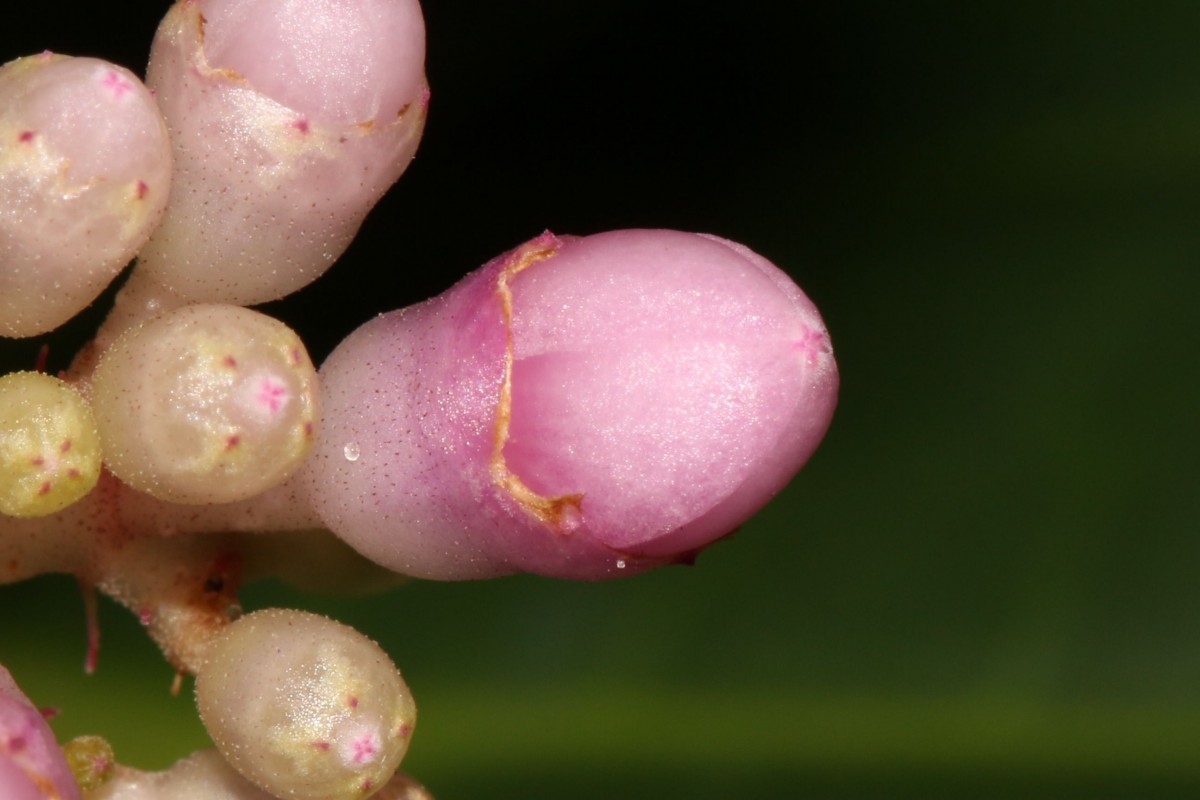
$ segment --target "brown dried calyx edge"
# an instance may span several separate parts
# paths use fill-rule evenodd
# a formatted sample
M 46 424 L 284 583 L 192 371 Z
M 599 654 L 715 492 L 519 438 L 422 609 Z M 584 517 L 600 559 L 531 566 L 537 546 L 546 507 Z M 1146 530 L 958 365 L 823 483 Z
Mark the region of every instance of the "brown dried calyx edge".
M 498 275 L 496 289 L 503 316 L 506 338 L 503 379 L 498 400 L 494 430 L 494 444 L 490 464 L 490 471 L 493 484 L 502 489 L 519 504 L 524 511 L 561 534 L 569 534 L 578 523 L 583 494 L 571 494 L 548 497 L 539 494 L 527 486 L 518 475 L 509 469 L 503 451 L 508 438 L 512 409 L 512 372 L 514 357 L 514 342 L 512 328 L 512 295 L 509 283 L 516 275 L 534 264 L 554 256 L 563 242 L 557 237 L 548 231 L 520 247 L 508 256 L 507 263 Z

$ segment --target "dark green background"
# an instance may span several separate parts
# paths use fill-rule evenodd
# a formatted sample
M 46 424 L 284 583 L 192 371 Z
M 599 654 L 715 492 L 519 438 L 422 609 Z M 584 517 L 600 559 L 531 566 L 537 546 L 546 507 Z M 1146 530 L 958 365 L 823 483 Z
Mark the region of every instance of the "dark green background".
M 422 152 L 341 265 L 303 296 L 271 309 L 298 327 L 318 357 L 367 316 L 439 292 L 465 271 L 547 227 L 574 234 L 635 225 L 703 230 L 742 240 L 790 271 L 824 310 L 844 377 L 841 405 L 824 447 L 788 490 L 741 533 L 702 556 L 697 565 L 603 586 L 518 578 L 475 584 L 418 584 L 371 600 L 299 597 L 269 584 L 246 592 L 248 607 L 283 603 L 324 610 L 378 638 L 395 657 L 421 702 L 422 720 L 407 766 L 443 798 L 794 797 L 1195 797 L 1200 787 L 1200 623 L 1196 320 L 1200 247 L 1200 5 L 1188 2 L 705 2 L 516 0 L 504 3 L 427 3 L 433 107 Z M 126 761 L 159 767 L 205 741 L 186 697 L 169 697 L 170 672 L 127 614 L 106 604 L 100 674 L 83 678 L 83 622 L 73 581 L 53 578 L 0 589 L 0 654 L 40 703 L 62 707 L 59 732 L 109 735 Z M 160 4 L 43 3 L 32 22 L 4 22 L 0 59 L 48 48 L 143 63 Z M 52 340 L 52 364 L 62 365 L 99 312 Z M 5 366 L 29 365 L 38 343 L 6 343 Z

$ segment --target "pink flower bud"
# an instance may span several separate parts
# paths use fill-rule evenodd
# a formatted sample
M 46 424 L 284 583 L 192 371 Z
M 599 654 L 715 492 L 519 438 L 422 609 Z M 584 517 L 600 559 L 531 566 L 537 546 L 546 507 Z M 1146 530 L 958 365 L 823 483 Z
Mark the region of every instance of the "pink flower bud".
M 21 692 L 6 669 L 0 666 L 0 798 L 7 800 L 79 800 L 80 794 L 77 784 L 71 774 L 62 751 L 42 715 Z
M 815 306 L 785 274 L 741 245 L 709 236 L 666 231 L 632 230 L 561 240 L 548 233 L 493 261 L 434 300 L 371 320 L 343 342 L 321 369 L 325 429 L 306 472 L 315 506 L 329 528 L 369 557 L 398 572 L 433 578 L 483 577 L 521 570 L 569 578 L 601 579 L 683 560 L 740 525 L 781 489 L 814 451 L 830 422 L 839 379 L 827 333 Z
M 147 77 L 169 126 L 176 166 L 174 185 L 164 221 L 139 255 L 139 272 L 188 301 L 246 304 L 279 298 L 309 283 L 330 267 L 351 241 L 367 212 L 410 163 L 422 131 L 428 94 L 424 81 L 424 26 L 417 0 L 186 0 L 171 7 L 155 36 Z
M 0 336 L 30 336 L 54 330 L 92 302 L 145 242 L 163 214 L 170 186 L 171 160 L 166 128 L 150 93 L 136 76 L 124 69 L 97 59 L 67 57 L 47 53 L 16 60 L 0 68 Z

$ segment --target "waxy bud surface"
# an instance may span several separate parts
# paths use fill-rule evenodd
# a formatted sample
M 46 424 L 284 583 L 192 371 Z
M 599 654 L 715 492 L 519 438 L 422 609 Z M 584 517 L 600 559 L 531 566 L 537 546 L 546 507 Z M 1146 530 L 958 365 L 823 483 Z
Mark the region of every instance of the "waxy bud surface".
M 330 529 L 372 559 L 399 572 L 433 578 L 469 578 L 527 571 L 567 578 L 602 579 L 689 559 L 699 550 L 735 529 L 779 491 L 811 455 L 827 429 L 836 401 L 838 374 L 827 331 L 814 305 L 783 272 L 742 246 L 711 236 L 668 231 L 632 230 L 564 240 L 547 234 L 493 261 L 434 300 L 369 321 L 343 343 L 321 368 L 325 431 L 306 470 L 314 505 Z
M 377 791 L 391 779 L 409 746 L 417 711 L 407 686 L 383 649 L 357 631 L 316 614 L 270 608 L 241 617 L 222 632 L 197 676 L 196 697 L 202 718 L 219 751 L 240 774 L 269 793 L 285 800 L 359 800 Z
M 138 78 L 125 69 L 93 58 L 75 58 L 46 53 L 13 61 L 0 68 L 0 336 L 26 337 L 54 330 L 92 302 L 146 241 L 166 206 L 171 178 L 171 160 L 167 132 L 151 94 Z
M 308 284 L 332 265 L 353 238 L 367 212 L 411 162 L 423 129 L 428 92 L 423 80 L 424 25 L 416 0 L 285 0 L 198 0 L 175 3 L 161 23 L 152 48 L 146 83 L 154 89 L 170 131 L 176 166 L 172 196 L 163 221 L 139 256 L 140 275 L 186 300 L 247 305 L 279 298 Z

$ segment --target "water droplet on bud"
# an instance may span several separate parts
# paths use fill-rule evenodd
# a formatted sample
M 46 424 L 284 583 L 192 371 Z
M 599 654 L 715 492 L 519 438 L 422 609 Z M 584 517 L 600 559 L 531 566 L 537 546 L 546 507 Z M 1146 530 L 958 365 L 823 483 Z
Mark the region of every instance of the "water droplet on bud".
M 353 462 L 358 460 L 360 456 L 360 449 L 358 444 L 354 442 L 346 444 L 343 449 L 344 456 L 346 460 Z

